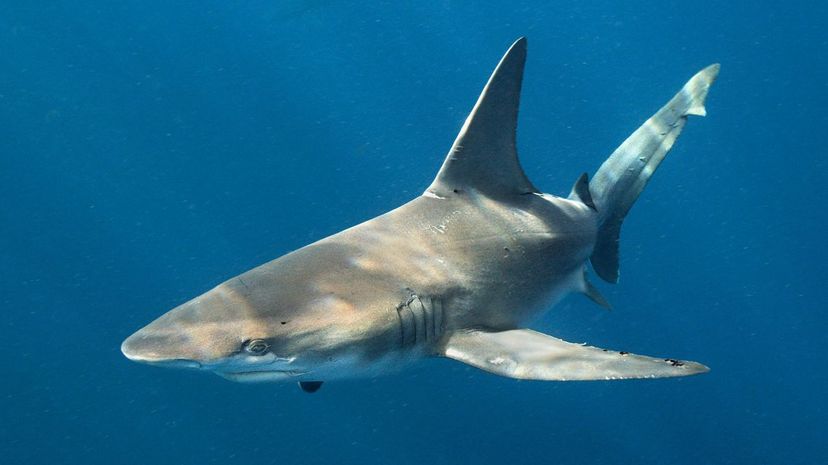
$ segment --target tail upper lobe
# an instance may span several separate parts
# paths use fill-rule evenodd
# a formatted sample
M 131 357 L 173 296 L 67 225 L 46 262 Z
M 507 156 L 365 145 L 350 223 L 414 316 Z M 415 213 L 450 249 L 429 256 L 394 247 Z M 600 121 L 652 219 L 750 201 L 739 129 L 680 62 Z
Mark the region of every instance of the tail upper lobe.
M 617 282 L 619 275 L 618 245 L 621 226 L 624 218 L 681 132 L 689 115 L 702 116 L 706 114 L 704 103 L 709 89 L 719 73 L 719 64 L 714 64 L 702 70 L 692 77 L 673 98 L 624 141 L 601 166 L 589 184 L 589 190 L 599 216 L 599 232 L 591 260 L 594 269 L 601 278 L 609 282 Z

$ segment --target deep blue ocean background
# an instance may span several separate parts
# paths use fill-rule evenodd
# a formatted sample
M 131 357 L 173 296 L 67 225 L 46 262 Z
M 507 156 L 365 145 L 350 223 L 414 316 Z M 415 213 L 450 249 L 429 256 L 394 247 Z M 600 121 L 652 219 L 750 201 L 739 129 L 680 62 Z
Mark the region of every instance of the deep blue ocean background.
M 828 122 L 828 1 L 491 2 L 197 1 L 92 1 L 84 2 L 1 1 L 0 14 L 0 340 L 0 464 L 616 464 L 828 464 L 826 354 L 826 138 Z M 615 307 L 608 313 L 579 295 L 570 296 L 534 327 L 569 340 L 640 353 L 698 360 L 713 368 L 707 375 L 679 379 L 585 383 L 523 382 L 496 377 L 448 360 L 428 360 L 407 371 L 376 379 L 330 382 L 312 396 L 291 384 L 235 384 L 205 373 L 147 367 L 127 361 L 118 350 L 122 339 L 161 313 L 243 271 L 404 203 L 427 188 L 493 67 L 513 40 L 524 35 L 530 39 L 518 138 L 523 167 L 537 187 L 564 196 L 581 171 L 593 172 L 609 153 L 701 67 L 721 61 L 722 74 L 709 95 L 707 118 L 694 118 L 628 218 L 622 236 L 622 281 L 616 286 L 598 284 Z

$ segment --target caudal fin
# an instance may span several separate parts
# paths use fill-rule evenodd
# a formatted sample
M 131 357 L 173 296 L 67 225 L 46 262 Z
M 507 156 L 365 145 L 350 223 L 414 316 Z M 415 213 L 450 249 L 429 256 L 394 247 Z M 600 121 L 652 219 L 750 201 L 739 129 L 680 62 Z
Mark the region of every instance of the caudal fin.
M 621 226 L 624 218 L 681 132 L 689 115 L 704 116 L 706 112 L 704 104 L 709 88 L 717 77 L 720 68 L 719 64 L 712 64 L 693 76 L 673 98 L 623 142 L 601 166 L 589 183 L 589 189 L 600 219 L 598 238 L 590 261 L 597 274 L 608 282 L 617 282 L 619 274 L 618 244 Z

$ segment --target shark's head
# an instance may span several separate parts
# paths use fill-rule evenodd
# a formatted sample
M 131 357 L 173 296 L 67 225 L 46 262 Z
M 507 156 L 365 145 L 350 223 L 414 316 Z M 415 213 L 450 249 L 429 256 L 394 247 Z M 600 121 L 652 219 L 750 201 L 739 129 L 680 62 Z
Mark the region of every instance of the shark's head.
M 232 381 L 268 381 L 312 379 L 324 369 L 343 363 L 352 356 L 350 342 L 360 335 L 350 331 L 355 327 L 344 322 L 352 312 L 348 303 L 332 294 L 311 289 L 305 284 L 286 282 L 273 285 L 273 274 L 265 269 L 251 271 L 173 309 L 127 338 L 121 345 L 122 353 L 131 360 L 154 365 L 211 371 Z
M 230 287 L 223 285 L 175 308 L 128 337 L 121 345 L 121 350 L 126 357 L 134 361 L 161 366 L 207 370 L 235 381 L 260 381 L 288 379 L 307 373 L 309 367 L 303 366 L 301 354 L 308 353 L 307 347 L 302 347 L 302 337 L 292 337 L 293 333 L 287 329 L 289 321 L 285 319 L 274 319 L 256 310 Z

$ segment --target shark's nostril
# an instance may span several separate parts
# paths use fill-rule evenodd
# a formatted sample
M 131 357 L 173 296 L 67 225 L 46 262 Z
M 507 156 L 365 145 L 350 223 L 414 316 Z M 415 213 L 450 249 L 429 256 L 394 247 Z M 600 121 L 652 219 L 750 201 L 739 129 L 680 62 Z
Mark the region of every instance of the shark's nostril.
M 163 362 L 163 365 L 175 368 L 183 368 L 200 369 L 202 368 L 202 364 L 196 361 L 183 359 L 178 359 L 176 360 L 171 360 Z

